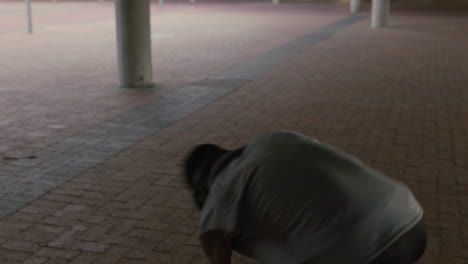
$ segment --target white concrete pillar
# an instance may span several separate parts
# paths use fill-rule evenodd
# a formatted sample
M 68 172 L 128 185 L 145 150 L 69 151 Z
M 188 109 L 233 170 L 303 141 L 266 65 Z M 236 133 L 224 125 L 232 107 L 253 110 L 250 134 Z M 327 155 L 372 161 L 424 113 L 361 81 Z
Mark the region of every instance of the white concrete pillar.
M 355 13 L 359 12 L 361 1 L 362 0 L 350 0 L 350 11 L 351 13 Z
M 31 34 L 33 33 L 32 13 L 31 0 L 25 0 L 26 5 L 26 9 L 27 23 L 28 33 Z
M 120 87 L 145 87 L 152 86 L 153 82 L 152 77 L 151 35 L 150 16 L 150 0 L 115 0 L 116 16 L 117 42 L 119 74 Z
M 280 0 L 273 0 L 273 4 L 278 5 L 276 4 L 280 4 Z
M 158 0 L 158 3 L 159 11 L 162 11 L 164 7 L 164 0 Z
M 372 13 L 371 24 L 372 28 L 378 28 L 387 26 L 390 13 L 390 0 L 372 0 Z

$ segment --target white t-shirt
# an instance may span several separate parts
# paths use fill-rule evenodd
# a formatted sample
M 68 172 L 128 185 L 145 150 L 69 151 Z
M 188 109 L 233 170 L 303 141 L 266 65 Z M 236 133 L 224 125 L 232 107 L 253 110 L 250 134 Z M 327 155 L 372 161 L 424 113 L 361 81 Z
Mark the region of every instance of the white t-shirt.
M 219 229 L 238 234 L 233 241 L 233 249 L 267 264 L 362 264 L 368 263 L 381 253 L 422 218 L 423 211 L 409 189 L 404 185 L 363 164 L 362 162 L 338 149 L 322 143 L 298 133 L 282 131 L 268 133 L 259 137 L 246 147 L 241 156 L 233 160 L 227 167 L 222 170 L 214 182 L 201 213 L 199 234 Z

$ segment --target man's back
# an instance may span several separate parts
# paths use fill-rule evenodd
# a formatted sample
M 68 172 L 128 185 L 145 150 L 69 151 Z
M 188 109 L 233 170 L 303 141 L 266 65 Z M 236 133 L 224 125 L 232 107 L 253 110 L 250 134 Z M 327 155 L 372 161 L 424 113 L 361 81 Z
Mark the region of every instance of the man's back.
M 259 137 L 245 149 L 241 156 L 222 171 L 210 189 L 210 194 L 202 212 L 200 232 L 217 228 L 221 225 L 238 233 L 234 243 L 234 248 L 243 254 L 254 257 L 266 263 L 366 263 L 386 248 L 401 235 L 417 223 L 422 215 L 422 210 L 407 188 L 403 185 L 364 165 L 360 161 L 337 149 L 299 134 L 290 132 L 272 132 Z M 358 237 L 364 238 L 356 243 Z

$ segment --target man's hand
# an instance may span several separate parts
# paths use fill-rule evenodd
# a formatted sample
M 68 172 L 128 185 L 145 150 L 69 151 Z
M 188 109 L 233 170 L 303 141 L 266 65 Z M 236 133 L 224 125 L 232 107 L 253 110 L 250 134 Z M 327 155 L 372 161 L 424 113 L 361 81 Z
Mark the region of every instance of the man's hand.
M 231 246 L 232 234 L 227 233 L 221 230 L 217 230 L 213 231 L 210 231 L 201 235 L 200 238 L 201 245 L 206 255 L 210 261 L 210 264 L 231 264 L 232 249 Z

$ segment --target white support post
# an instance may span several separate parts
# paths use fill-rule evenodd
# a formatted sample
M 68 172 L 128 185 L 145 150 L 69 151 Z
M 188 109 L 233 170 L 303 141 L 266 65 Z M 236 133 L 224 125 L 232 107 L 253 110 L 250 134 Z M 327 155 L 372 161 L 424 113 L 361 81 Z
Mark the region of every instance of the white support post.
M 32 0 L 25 0 L 26 6 L 27 23 L 28 33 L 31 34 L 33 33 L 32 13 L 31 1 Z
M 151 39 L 150 10 L 150 0 L 115 0 L 117 32 L 117 44 L 120 87 L 126 87 L 130 88 L 137 87 L 149 87 L 153 85 L 152 74 Z
M 273 4 L 277 5 L 280 4 L 280 0 L 273 0 Z
M 164 7 L 164 0 L 159 0 L 158 3 L 159 7 L 159 11 L 162 11 Z
M 390 0 L 372 0 L 372 13 L 371 24 L 372 28 L 378 28 L 387 26 L 388 22 L 388 18 L 390 14 Z
M 360 4 L 361 0 L 350 0 L 350 12 L 353 13 L 358 13 L 360 9 Z

